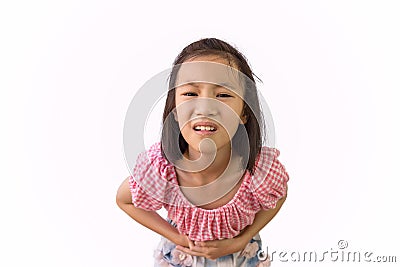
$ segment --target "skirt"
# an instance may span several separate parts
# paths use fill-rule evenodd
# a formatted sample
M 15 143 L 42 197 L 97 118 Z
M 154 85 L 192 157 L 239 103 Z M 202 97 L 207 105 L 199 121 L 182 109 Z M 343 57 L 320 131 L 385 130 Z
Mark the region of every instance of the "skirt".
M 211 260 L 204 257 L 194 256 L 187 254 L 176 249 L 176 245 L 167 239 L 162 237 L 160 242 L 157 248 L 154 252 L 154 256 L 155 260 L 154 267 L 266 267 L 270 266 L 270 262 L 269 258 L 262 249 L 262 243 L 259 234 L 258 234 L 252 238 L 245 248 L 241 251 L 218 258 L 214 260 Z M 176 227 L 175 223 L 168 219 L 168 222 L 172 225 Z

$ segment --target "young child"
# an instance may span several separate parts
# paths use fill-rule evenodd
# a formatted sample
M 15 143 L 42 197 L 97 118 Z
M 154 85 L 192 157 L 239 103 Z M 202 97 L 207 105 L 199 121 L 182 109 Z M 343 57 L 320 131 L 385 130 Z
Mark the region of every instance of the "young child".
M 269 266 L 269 260 L 263 251 L 261 242 L 258 232 L 276 215 L 286 198 L 288 175 L 284 167 L 277 158 L 280 152 L 275 148 L 263 146 L 263 125 L 261 109 L 253 74 L 244 56 L 228 43 L 214 38 L 202 39 L 187 46 L 176 58 L 169 82 L 170 86 L 167 96 L 163 117 L 163 127 L 161 141 L 139 155 L 132 175 L 125 179 L 117 192 L 117 204 L 122 210 L 139 223 L 161 235 L 162 239 L 155 253 L 155 266 Z M 156 211 L 164 207 L 169 213 L 166 221 Z

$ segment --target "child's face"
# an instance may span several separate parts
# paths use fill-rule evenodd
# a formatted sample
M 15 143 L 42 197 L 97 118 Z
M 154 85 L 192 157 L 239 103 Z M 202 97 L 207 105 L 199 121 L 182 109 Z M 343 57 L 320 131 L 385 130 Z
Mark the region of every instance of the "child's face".
M 178 75 L 178 85 L 175 91 L 176 107 L 175 118 L 178 122 L 183 137 L 189 145 L 189 149 L 193 149 L 199 151 L 199 143 L 206 138 L 212 139 L 216 146 L 217 150 L 229 144 L 238 127 L 239 123 L 246 123 L 245 117 L 242 114 L 244 104 L 242 99 L 243 95 L 242 89 L 238 82 L 238 77 L 231 73 L 232 68 L 228 66 L 227 60 L 214 56 L 200 56 L 186 62 L 195 63 L 189 68 L 183 68 Z M 222 85 L 228 83 L 231 89 Z M 202 153 L 207 151 L 202 148 Z M 224 75 L 228 73 L 233 75 Z M 200 75 L 193 75 L 195 73 Z

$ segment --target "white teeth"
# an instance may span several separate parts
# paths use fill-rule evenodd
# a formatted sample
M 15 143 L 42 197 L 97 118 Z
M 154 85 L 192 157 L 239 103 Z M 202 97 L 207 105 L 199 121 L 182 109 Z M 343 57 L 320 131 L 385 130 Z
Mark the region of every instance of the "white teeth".
M 206 130 L 209 131 L 213 131 L 216 129 L 212 126 L 197 126 L 196 125 L 195 130 L 206 131 Z

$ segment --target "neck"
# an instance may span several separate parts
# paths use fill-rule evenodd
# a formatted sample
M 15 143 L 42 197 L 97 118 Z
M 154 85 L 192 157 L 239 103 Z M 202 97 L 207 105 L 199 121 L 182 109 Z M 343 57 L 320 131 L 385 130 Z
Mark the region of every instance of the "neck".
M 231 148 L 230 144 L 226 144 L 228 145 L 222 147 L 217 150 L 216 155 L 214 159 L 210 165 L 205 169 L 199 172 L 195 172 L 191 173 L 193 177 L 194 176 L 208 180 L 212 180 L 215 179 L 221 175 L 227 167 L 231 157 Z M 189 146 L 187 151 L 184 155 L 187 159 L 192 160 L 196 160 L 202 157 L 209 158 L 213 156 L 213 153 L 202 153 L 196 150 L 190 148 Z

